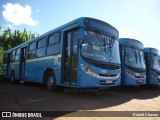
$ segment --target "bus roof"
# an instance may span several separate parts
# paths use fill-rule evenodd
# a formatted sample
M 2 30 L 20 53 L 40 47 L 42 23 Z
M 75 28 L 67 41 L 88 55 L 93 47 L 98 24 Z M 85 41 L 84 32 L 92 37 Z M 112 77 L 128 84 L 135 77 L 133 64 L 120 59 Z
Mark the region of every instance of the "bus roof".
M 76 27 L 77 26 L 79 26 L 84 23 L 85 20 L 90 20 L 99 21 L 112 28 L 115 30 L 117 35 L 119 34 L 117 29 L 112 26 L 109 24 L 105 22 L 94 18 L 85 17 L 82 17 L 78 18 L 72 21 L 60 26 L 61 27 L 54 28 L 56 29 L 50 30 L 50 31 L 43 34 L 32 39 L 18 45 L 12 48 L 5 52 L 6 53 L 8 53 L 15 49 L 20 48 L 26 46 L 31 43 L 37 40 L 42 38 L 47 37 L 52 34 L 62 30 L 65 30 L 66 27 L 66 30 L 68 26 L 72 26 L 72 25 Z
M 144 49 L 143 43 L 138 40 L 130 38 L 120 38 L 119 40 L 119 44 L 123 44 L 127 46 L 139 49 Z
M 145 47 L 144 50 L 144 52 L 152 53 L 158 55 L 160 55 L 159 50 L 155 48 L 147 47 Z

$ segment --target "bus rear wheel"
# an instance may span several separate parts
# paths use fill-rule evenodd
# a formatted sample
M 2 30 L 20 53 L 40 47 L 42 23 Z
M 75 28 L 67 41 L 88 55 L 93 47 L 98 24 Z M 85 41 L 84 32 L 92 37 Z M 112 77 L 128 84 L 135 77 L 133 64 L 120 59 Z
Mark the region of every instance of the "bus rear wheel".
M 56 90 L 55 76 L 54 76 L 53 72 L 49 72 L 46 76 L 46 81 L 45 79 L 46 87 L 47 90 L 55 92 Z
M 11 82 L 14 83 L 15 83 L 15 76 L 13 71 L 11 74 Z

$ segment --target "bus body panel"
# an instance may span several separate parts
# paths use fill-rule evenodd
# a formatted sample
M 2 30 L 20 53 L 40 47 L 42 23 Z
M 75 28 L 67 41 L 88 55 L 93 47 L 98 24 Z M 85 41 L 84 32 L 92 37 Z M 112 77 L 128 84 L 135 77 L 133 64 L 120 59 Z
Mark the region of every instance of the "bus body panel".
M 143 48 L 143 44 L 139 41 L 134 39 L 126 38 L 121 38 L 119 39 L 120 53 L 122 69 L 121 78 L 121 83 L 122 85 L 135 86 L 146 84 L 146 74 L 145 65 L 143 59 L 143 57 L 141 57 L 140 52 L 142 55 Z M 127 66 L 126 61 L 128 61 L 128 59 L 132 62 L 133 60 L 133 58 L 128 57 L 131 56 L 131 55 L 135 57 L 136 61 L 136 67 L 131 65 L 133 64 L 128 65 Z M 142 62 L 144 63 L 143 67 L 141 67 Z M 130 50 L 130 54 L 129 52 Z
M 40 83 L 43 83 L 43 76 L 46 69 L 52 69 L 55 73 L 56 80 L 59 81 L 58 78 L 58 77 L 60 74 L 60 63 L 58 61 L 59 57 L 57 57 L 61 55 L 57 55 L 55 56 L 51 56 L 42 58 L 38 58 L 38 60 L 28 60 L 26 63 L 26 79 L 24 80 L 28 81 L 32 81 Z M 32 77 L 31 74 L 34 74 Z M 59 83 L 61 82 L 56 82 Z
M 99 68 L 91 65 L 86 62 L 81 58 L 79 59 L 80 63 L 79 65 L 78 63 L 78 79 L 77 83 L 78 81 L 77 87 L 80 88 L 95 88 L 97 87 L 102 88 L 106 88 L 116 86 L 120 86 L 121 78 L 121 72 L 120 68 L 118 69 L 112 70 Z M 92 73 L 87 72 L 89 71 L 84 71 L 82 67 L 82 65 L 85 65 Z
M 121 77 L 122 81 L 121 79 L 122 85 L 127 85 L 132 86 L 136 85 L 135 86 L 137 85 L 146 84 L 146 81 L 144 81 L 144 76 L 146 76 L 146 74 L 144 72 L 140 73 L 134 72 L 136 71 L 131 70 L 126 67 L 122 68 L 122 76 L 121 74 L 122 78 Z M 143 77 L 140 79 L 141 78 L 137 78 L 133 77 L 137 75 L 135 74 L 138 74 Z
M 158 50 L 154 48 L 144 48 L 145 59 L 146 63 L 147 73 L 147 85 L 158 85 L 160 84 L 160 57 L 159 57 L 160 55 Z M 157 65 L 158 65 L 156 70 L 152 67 L 154 63 L 156 63 L 159 62 Z M 158 58 L 159 58 L 159 60 L 156 61 L 153 59 Z
M 6 52 L 6 54 L 4 54 L 3 59 L 4 62 L 5 60 L 5 64 L 3 61 L 2 70 L 2 76 L 4 77 L 5 76 L 7 78 L 11 77 L 10 76 L 9 71 L 11 70 L 11 66 L 9 60 L 10 62 L 10 56 L 9 58 L 10 54 L 11 53 Z

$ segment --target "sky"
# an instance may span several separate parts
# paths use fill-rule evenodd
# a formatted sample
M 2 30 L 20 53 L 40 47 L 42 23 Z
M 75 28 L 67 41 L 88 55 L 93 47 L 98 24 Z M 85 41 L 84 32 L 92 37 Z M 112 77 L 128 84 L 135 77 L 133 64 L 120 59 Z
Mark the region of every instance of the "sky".
M 160 52 L 160 0 L 77 0 L 79 1 L 73 0 L 0 0 L 0 25 L 3 29 L 3 31 L 9 27 L 12 31 L 17 30 L 21 30 L 22 32 L 25 27 L 29 32 L 30 30 L 34 33 L 39 33 L 40 35 L 75 19 L 81 17 L 89 17 L 99 19 L 108 23 L 115 27 L 119 32 L 119 38 L 129 38 L 136 39 L 140 41 L 144 44 L 144 47 L 152 47 L 158 49 Z

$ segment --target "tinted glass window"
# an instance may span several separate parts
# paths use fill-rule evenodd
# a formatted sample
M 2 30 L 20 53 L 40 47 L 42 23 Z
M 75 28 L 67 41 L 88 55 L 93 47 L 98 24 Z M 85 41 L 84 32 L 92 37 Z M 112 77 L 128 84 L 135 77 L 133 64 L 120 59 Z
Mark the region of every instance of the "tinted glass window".
M 36 42 L 34 42 L 29 45 L 29 50 L 35 50 L 36 48 Z
M 14 62 L 14 57 L 11 57 L 11 62 Z
M 60 33 L 57 33 L 49 37 L 49 45 L 54 44 L 58 42 L 59 42 L 60 37 Z
M 35 50 L 33 51 L 28 52 L 28 59 L 32 59 L 35 58 Z
M 144 58 L 143 52 L 140 50 L 135 48 L 127 47 L 126 46 L 125 53 L 126 51 L 126 56 L 125 61 L 126 65 L 137 68 L 146 68 Z
M 82 54 L 85 58 L 92 59 L 92 60 L 100 62 L 100 61 L 103 62 L 113 63 L 120 64 L 119 49 L 119 47 L 118 40 L 115 39 L 105 34 L 96 32 L 94 31 L 86 31 L 86 33 L 84 39 L 84 43 L 82 45 Z
M 37 49 L 36 53 L 36 57 L 41 57 L 45 56 L 45 53 L 46 47 L 38 49 Z
M 60 46 L 59 42 L 58 44 L 51 45 L 47 47 L 47 55 L 52 55 L 60 53 L 59 52 Z
M 20 49 L 21 48 L 17 49 L 16 54 L 20 54 Z
M 47 38 L 43 38 L 43 39 L 38 41 L 38 48 L 40 48 L 46 46 L 46 42 L 47 44 L 46 39 Z
M 15 56 L 15 51 L 16 50 L 12 51 L 12 56 Z
M 15 62 L 19 62 L 20 60 L 20 55 L 16 55 L 15 58 Z
M 15 51 L 16 50 L 12 51 L 11 56 L 11 62 L 14 62 L 15 56 Z

